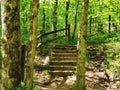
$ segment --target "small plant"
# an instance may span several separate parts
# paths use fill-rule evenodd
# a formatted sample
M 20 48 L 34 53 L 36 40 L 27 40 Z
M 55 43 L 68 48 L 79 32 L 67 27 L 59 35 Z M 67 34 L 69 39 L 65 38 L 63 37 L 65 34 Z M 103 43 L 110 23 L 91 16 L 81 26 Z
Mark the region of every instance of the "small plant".
M 115 75 L 119 76 L 120 74 L 120 64 L 119 66 L 120 60 L 120 46 L 119 48 L 120 43 L 110 43 L 105 45 L 107 45 L 107 61 L 106 59 L 105 63 L 107 66 L 106 72 L 108 75 L 112 72 L 110 71 L 115 71 Z
M 18 86 L 17 90 L 30 90 L 26 87 L 25 82 L 21 82 L 20 86 Z M 36 84 L 34 81 L 34 84 L 32 90 L 37 90 L 35 88 Z
M 27 90 L 27 89 L 24 82 L 21 82 L 20 86 L 18 86 L 17 90 Z
M 107 32 L 103 34 L 96 34 L 92 36 L 89 36 L 87 40 L 89 43 L 107 43 L 110 42 L 108 43 L 112 42 L 116 42 L 120 41 L 120 36 L 119 35 L 120 33 L 118 32 L 119 33 L 114 32 L 108 33 Z

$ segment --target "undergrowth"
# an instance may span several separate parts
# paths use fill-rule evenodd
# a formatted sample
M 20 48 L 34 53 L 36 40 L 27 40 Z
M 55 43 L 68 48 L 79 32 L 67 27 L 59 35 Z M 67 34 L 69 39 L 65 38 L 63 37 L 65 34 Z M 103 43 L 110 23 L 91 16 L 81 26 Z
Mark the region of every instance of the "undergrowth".
M 87 40 L 89 44 L 90 43 L 105 43 L 116 42 L 120 42 L 120 35 L 119 37 L 120 33 L 120 32 L 113 32 L 109 33 L 99 34 L 92 35 L 94 36 L 90 35 L 89 35 Z
M 18 86 L 17 90 L 30 90 L 26 87 L 25 82 L 20 82 L 22 83 Z M 34 82 L 32 90 L 38 90 L 34 87 L 36 86 L 36 82 Z
M 107 58 L 106 63 L 107 67 L 106 71 L 109 75 L 111 71 L 112 72 L 113 72 L 117 75 L 115 76 L 120 76 L 120 64 L 119 66 L 120 60 L 120 46 L 119 48 L 120 42 L 116 43 L 112 43 L 106 44 L 107 49 L 106 54 L 107 52 Z

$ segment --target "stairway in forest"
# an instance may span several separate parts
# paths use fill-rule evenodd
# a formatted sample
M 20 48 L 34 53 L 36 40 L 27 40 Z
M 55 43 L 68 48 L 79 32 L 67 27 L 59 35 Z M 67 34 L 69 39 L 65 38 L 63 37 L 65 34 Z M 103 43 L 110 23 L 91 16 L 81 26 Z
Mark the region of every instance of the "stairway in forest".
M 49 65 L 46 66 L 45 65 L 44 70 L 48 70 L 48 71 L 51 75 L 64 76 L 71 75 L 75 74 L 77 59 L 77 50 L 76 46 L 61 45 L 56 45 L 51 51 L 51 55 Z
M 51 74 L 63 76 L 70 75 L 74 74 L 76 69 L 77 54 L 77 51 L 76 46 L 68 46 L 62 45 L 58 45 L 54 47 L 51 52 L 51 58 L 49 64 L 50 68 L 49 66 L 50 72 L 49 70 L 50 74 Z

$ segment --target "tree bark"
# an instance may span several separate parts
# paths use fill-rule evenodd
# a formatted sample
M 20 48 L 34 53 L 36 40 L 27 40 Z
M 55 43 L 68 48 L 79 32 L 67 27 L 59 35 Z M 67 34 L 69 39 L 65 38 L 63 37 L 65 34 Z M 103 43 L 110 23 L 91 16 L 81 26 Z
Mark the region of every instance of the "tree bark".
M 86 54 L 86 49 L 87 45 L 86 41 L 87 37 L 88 21 L 87 19 L 88 15 L 88 8 L 89 0 L 83 0 L 82 5 L 82 12 L 81 19 L 80 30 L 78 34 L 78 40 L 79 38 L 78 43 L 78 55 L 77 66 L 76 81 L 76 88 L 75 86 L 76 89 L 74 90 L 85 90 L 85 68 Z
M 37 34 L 38 20 L 38 12 L 39 4 L 39 0 L 32 0 L 31 5 L 31 12 L 30 27 L 30 41 L 29 46 L 30 44 L 28 51 L 29 49 L 27 58 L 27 62 L 26 65 L 27 63 L 26 70 L 26 78 L 25 76 L 26 82 L 26 88 L 27 86 L 28 90 L 32 90 L 33 86 L 33 81 L 34 67 L 34 60 L 36 53 L 36 48 L 37 38 Z
M 20 0 L 2 0 L 1 3 L 1 7 L 2 23 L 2 83 L 1 90 L 16 90 L 16 85 L 17 87 L 20 83 L 21 79 L 21 69 L 20 52 L 20 13 L 19 15 L 20 7 Z

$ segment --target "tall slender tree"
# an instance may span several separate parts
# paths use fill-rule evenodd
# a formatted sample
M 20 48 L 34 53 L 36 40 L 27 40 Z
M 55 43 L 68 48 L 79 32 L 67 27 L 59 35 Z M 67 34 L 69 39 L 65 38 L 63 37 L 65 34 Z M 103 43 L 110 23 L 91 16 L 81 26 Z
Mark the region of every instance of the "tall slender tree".
M 57 29 L 57 12 L 58 0 L 53 0 L 53 23 L 52 26 L 53 24 L 52 29 L 54 31 L 58 30 Z M 55 35 L 56 37 L 56 32 Z
M 98 20 L 98 32 L 100 33 L 104 33 L 103 30 L 103 24 L 102 19 L 102 15 L 103 14 L 99 15 Z M 102 7 L 103 1 L 101 0 L 99 0 L 99 12 L 102 12 L 103 8 Z
M 89 20 L 90 24 L 89 23 L 90 27 L 89 25 L 90 30 L 90 34 L 92 34 L 92 16 L 90 16 L 90 22 Z
M 79 38 L 78 43 L 78 54 L 77 67 L 76 82 L 76 89 L 74 90 L 85 90 L 85 68 L 86 54 L 86 50 L 87 44 L 86 43 L 87 35 L 88 19 L 87 21 L 88 13 L 88 8 L 89 0 L 83 0 L 82 3 L 82 12 L 81 19 L 80 30 L 78 34 L 78 40 Z
M 45 7 L 44 5 L 43 8 L 43 20 L 42 29 L 45 33 L 46 23 L 45 25 L 46 21 L 46 15 L 45 11 Z M 43 3 L 45 6 L 45 0 L 43 2 Z
M 109 34 L 111 31 L 111 16 L 110 14 L 108 20 L 109 18 L 109 26 L 108 24 L 109 28 Z
M 20 53 L 20 13 L 19 15 L 20 7 L 20 0 L 2 0 L 1 2 L 1 6 L 2 28 L 2 85 L 0 89 L 1 90 L 15 90 L 17 85 L 19 85 L 21 80 L 20 75 L 21 77 L 21 71 L 20 66 L 21 68 Z
M 26 74 L 26 85 L 28 89 L 28 90 L 32 90 L 33 85 L 33 81 L 34 67 L 34 60 L 36 52 L 36 47 L 37 39 L 37 35 L 35 34 L 37 34 L 38 20 L 38 12 L 39 4 L 39 0 L 32 0 L 31 5 L 31 12 L 30 27 L 30 44 L 28 45 L 30 45 L 27 58 Z
M 66 3 L 66 8 L 65 21 L 65 27 L 67 27 L 68 23 L 68 12 L 70 4 L 70 0 L 67 0 Z
M 73 30 L 72 41 L 74 39 L 76 31 L 77 25 L 77 18 L 78 14 L 77 16 L 78 12 L 78 9 L 80 0 L 76 0 L 76 9 L 74 22 L 74 32 Z

